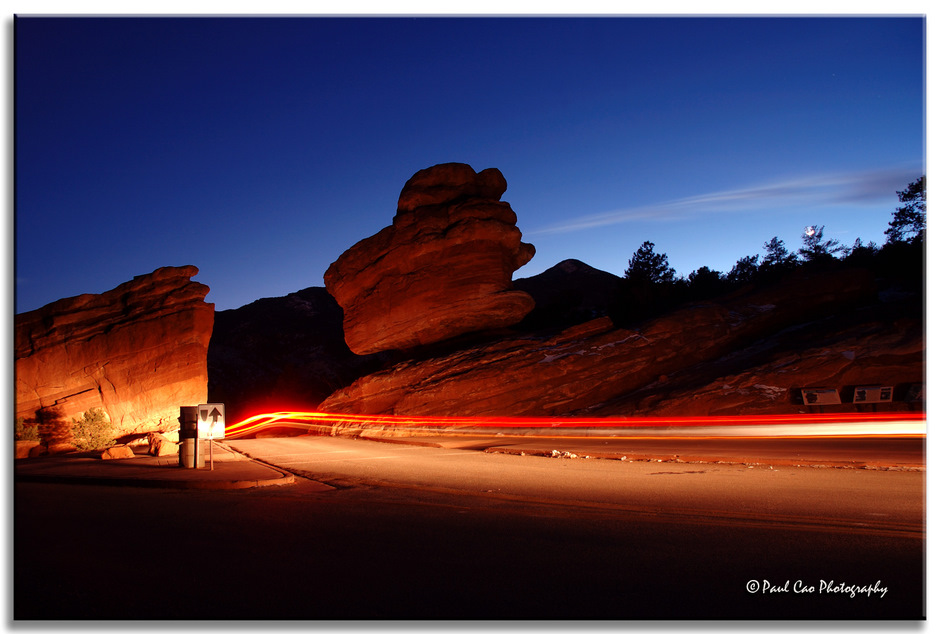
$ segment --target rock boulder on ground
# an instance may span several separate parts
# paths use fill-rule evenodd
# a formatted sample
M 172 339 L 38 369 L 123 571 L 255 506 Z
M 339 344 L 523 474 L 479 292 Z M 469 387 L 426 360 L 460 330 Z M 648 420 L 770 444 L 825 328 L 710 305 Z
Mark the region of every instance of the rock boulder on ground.
M 17 440 L 15 447 L 15 458 L 18 459 L 26 458 L 30 457 L 31 453 L 36 448 L 40 447 L 39 441 L 21 441 Z M 36 450 L 38 453 L 39 449 Z
M 449 163 L 419 171 L 404 186 L 392 225 L 350 247 L 329 268 L 324 277 L 326 288 L 344 310 L 344 335 L 349 348 L 358 355 L 388 350 L 406 350 L 446 340 L 463 334 L 506 327 L 518 323 L 534 306 L 534 300 L 527 293 L 513 289 L 512 273 L 533 258 L 535 247 L 522 241 L 515 213 L 508 203 L 499 201 L 507 183 L 496 168 L 475 173 L 469 165 Z
M 151 432 L 148 436 L 148 454 L 155 456 L 177 455 L 179 452 L 179 446 L 177 442 L 172 441 L 162 434 Z
M 118 459 L 126 459 L 135 458 L 135 455 L 131 447 L 124 445 L 118 445 L 107 448 L 101 453 L 101 460 Z

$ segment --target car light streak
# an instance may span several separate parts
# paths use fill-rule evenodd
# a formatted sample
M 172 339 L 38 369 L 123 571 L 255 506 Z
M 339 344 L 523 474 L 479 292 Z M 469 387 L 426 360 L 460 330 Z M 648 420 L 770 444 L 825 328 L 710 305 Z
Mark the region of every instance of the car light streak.
M 293 429 L 327 432 L 336 426 L 362 427 L 405 432 L 413 435 L 417 432 L 467 434 L 539 434 L 563 432 L 568 435 L 573 432 L 589 436 L 664 436 L 779 437 L 836 436 L 924 435 L 926 431 L 926 415 L 922 412 L 857 413 L 731 416 L 645 417 L 617 418 L 486 417 L 422 417 L 379 415 L 361 415 L 319 412 L 281 411 L 252 416 L 226 428 L 226 438 L 246 437 L 268 429 Z

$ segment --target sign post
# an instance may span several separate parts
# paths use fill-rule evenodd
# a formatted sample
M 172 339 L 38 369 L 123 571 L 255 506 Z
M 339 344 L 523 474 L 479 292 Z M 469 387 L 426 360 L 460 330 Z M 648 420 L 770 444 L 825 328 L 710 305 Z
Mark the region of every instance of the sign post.
M 877 385 L 875 386 L 857 386 L 854 390 L 853 403 L 874 403 L 889 402 L 893 400 L 893 386 L 883 386 Z
M 210 470 L 214 470 L 213 455 L 213 439 L 221 439 L 225 437 L 225 408 L 224 404 L 218 403 L 210 403 L 197 405 L 198 438 L 205 438 L 209 440 L 210 454 Z
M 803 388 L 801 391 L 804 403 L 807 405 L 836 405 L 841 404 L 841 399 L 838 390 L 831 388 Z

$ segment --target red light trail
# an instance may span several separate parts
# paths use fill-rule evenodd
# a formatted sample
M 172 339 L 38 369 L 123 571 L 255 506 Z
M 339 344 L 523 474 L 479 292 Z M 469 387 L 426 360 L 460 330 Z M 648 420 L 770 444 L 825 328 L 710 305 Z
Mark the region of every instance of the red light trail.
M 742 436 L 755 437 L 913 435 L 924 435 L 926 431 L 926 415 L 922 412 L 858 413 L 733 416 L 598 418 L 501 417 L 422 417 L 379 415 L 359 415 L 317 412 L 281 411 L 253 416 L 227 427 L 226 438 L 245 437 L 267 429 L 297 429 L 306 431 L 331 429 L 337 425 L 368 427 L 376 426 L 386 430 L 435 433 L 484 434 L 502 433 L 511 435 L 527 432 L 542 433 L 550 429 L 569 433 L 574 430 L 597 436 Z

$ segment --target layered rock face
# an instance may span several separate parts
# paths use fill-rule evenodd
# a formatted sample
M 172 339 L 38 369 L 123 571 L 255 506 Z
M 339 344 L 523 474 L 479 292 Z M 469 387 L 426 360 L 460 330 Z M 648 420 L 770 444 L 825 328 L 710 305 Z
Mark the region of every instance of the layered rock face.
M 876 406 L 853 404 L 853 386 L 888 385 L 895 387 L 894 402 L 876 405 L 880 409 L 921 411 L 924 401 L 909 401 L 911 388 L 923 384 L 925 371 L 923 322 L 907 318 L 889 322 L 864 318 L 855 323 L 832 324 L 829 330 L 792 328 L 777 334 L 750 347 L 677 372 L 631 393 L 591 408 L 591 414 L 598 416 L 667 416 L 781 414 L 814 411 L 803 403 L 799 388 L 824 387 L 839 389 L 842 405 L 825 405 L 825 413 L 853 412 Z
M 606 317 L 575 326 L 549 337 L 520 336 L 430 359 L 412 360 L 362 378 L 327 398 L 318 409 L 330 412 L 424 416 L 497 416 L 622 415 L 634 413 L 703 415 L 752 411 L 791 413 L 797 410 L 789 400 L 791 389 L 836 381 L 868 384 L 903 380 L 885 368 L 905 369 L 903 381 L 923 376 L 923 340 L 912 326 L 902 335 L 860 325 L 857 334 L 833 333 L 831 349 L 811 335 L 802 350 L 787 334 L 816 321 L 810 331 L 818 333 L 836 314 L 847 315 L 862 301 L 872 302 L 876 290 L 870 274 L 849 270 L 826 275 L 825 282 L 803 274 L 772 288 L 687 307 L 632 328 L 618 328 Z M 713 398 L 692 399 L 710 380 L 719 393 Z M 786 339 L 774 348 L 776 356 L 760 352 L 774 336 Z M 668 403 L 668 383 L 686 381 L 683 389 L 674 391 L 675 401 Z M 735 364 L 735 356 L 750 348 L 757 355 Z M 753 387 L 749 395 L 733 394 Z M 822 289 L 808 294 L 806 288 Z
M 210 288 L 189 279 L 198 273 L 196 266 L 165 267 L 132 280 L 100 295 L 89 294 L 63 299 L 15 317 L 15 356 L 16 416 L 28 419 L 57 417 L 67 421 L 92 408 L 102 408 L 120 432 L 131 433 L 172 429 L 178 426 L 179 406 L 207 402 L 207 351 L 214 321 L 214 305 L 203 301 Z
M 404 185 L 392 225 L 354 245 L 329 267 L 324 277 L 326 288 L 342 308 L 345 338 L 350 350 L 360 355 L 389 350 L 406 350 L 478 331 L 507 327 L 519 322 L 535 305 L 528 293 L 512 289 L 512 273 L 530 260 L 536 251 L 532 245 L 522 242 L 515 215 L 509 204 L 499 200 L 508 185 L 500 172 L 492 168 L 477 173 L 468 165 L 448 162 L 418 172 Z

